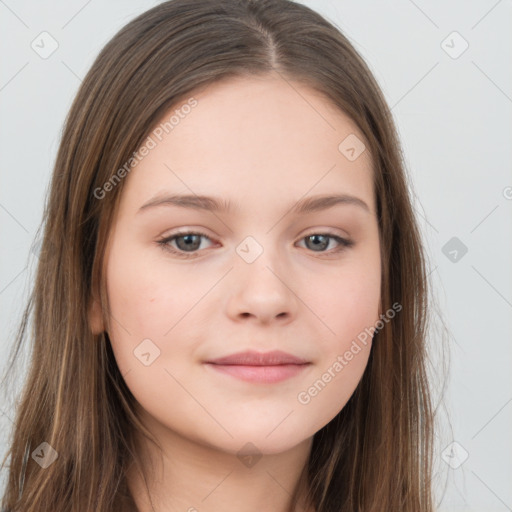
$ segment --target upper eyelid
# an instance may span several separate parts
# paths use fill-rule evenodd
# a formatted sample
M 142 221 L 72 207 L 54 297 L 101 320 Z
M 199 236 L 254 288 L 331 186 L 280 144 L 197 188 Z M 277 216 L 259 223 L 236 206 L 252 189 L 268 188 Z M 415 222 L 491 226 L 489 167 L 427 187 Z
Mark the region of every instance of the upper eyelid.
M 300 236 L 308 236 L 312 234 L 327 234 L 349 239 L 352 236 L 347 231 L 339 227 L 314 227 L 301 230 L 304 234 Z M 190 227 L 178 227 L 168 235 L 165 235 L 166 238 L 176 236 L 188 234 L 199 234 L 212 239 L 216 238 L 216 235 L 210 235 L 205 231 L 209 231 L 202 227 L 198 228 Z M 167 229 L 164 233 L 169 231 Z M 164 235 L 160 236 L 164 238 Z
M 202 236 L 211 240 L 214 241 L 214 237 L 211 236 L 199 230 L 191 229 L 186 230 L 180 230 L 176 232 L 161 237 L 160 240 L 169 240 L 174 238 L 191 234 L 195 235 Z M 317 234 L 326 236 L 337 237 L 344 239 L 348 241 L 352 237 L 330 231 L 327 228 L 325 229 L 320 228 L 301 235 L 300 239 Z

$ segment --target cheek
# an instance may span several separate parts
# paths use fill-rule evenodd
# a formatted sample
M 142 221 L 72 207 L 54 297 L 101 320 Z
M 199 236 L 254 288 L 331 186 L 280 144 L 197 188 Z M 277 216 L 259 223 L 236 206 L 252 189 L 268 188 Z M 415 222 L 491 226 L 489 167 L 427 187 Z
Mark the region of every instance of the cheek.
M 322 280 L 317 290 L 326 292 L 317 295 L 315 300 L 317 307 L 322 313 L 321 318 L 329 330 L 324 330 L 327 334 L 321 337 L 321 354 L 316 372 L 301 389 L 297 396 L 297 401 L 312 421 L 311 429 L 320 428 L 332 419 L 343 408 L 354 392 L 366 368 L 371 348 L 373 330 L 379 317 L 380 290 L 380 258 L 377 251 L 366 254 L 358 254 L 357 259 L 348 264 L 333 278 Z
M 351 279 L 346 278 L 325 306 L 325 322 L 330 328 L 330 333 L 323 337 L 322 346 L 322 361 L 319 367 L 319 372 L 322 376 L 326 371 L 325 380 L 329 382 L 331 387 L 350 392 L 356 387 L 357 383 L 365 369 L 371 345 L 373 329 L 377 320 L 380 296 L 380 287 L 371 279 L 364 279 L 361 275 L 354 274 Z
M 355 253 L 352 259 L 333 277 L 332 273 L 324 278 L 320 290 L 323 291 L 322 296 L 317 296 L 318 307 L 325 323 L 330 329 L 326 339 L 325 351 L 332 354 L 333 351 L 347 350 L 353 339 L 370 327 L 374 326 L 379 317 L 379 307 L 381 296 L 381 282 L 380 259 L 379 253 L 375 250 L 364 253 Z
M 112 315 L 130 331 L 161 337 L 186 313 L 186 306 L 197 303 L 205 292 L 206 284 L 197 279 L 197 273 L 180 265 L 168 265 L 165 258 L 160 255 L 158 247 L 152 252 L 134 247 L 123 252 L 123 247 L 129 247 L 128 243 L 124 244 L 121 236 L 118 241 L 113 245 L 107 270 L 107 288 Z
M 151 259 L 136 250 L 124 251 L 121 238 L 112 247 L 107 268 L 107 288 L 111 317 L 109 335 L 119 368 L 126 371 L 134 365 L 134 352 L 144 340 L 150 339 L 162 353 L 165 348 L 162 343 L 172 337 L 173 329 L 181 320 L 194 303 L 197 303 L 204 291 L 200 286 L 181 272 L 177 271 L 169 276 L 169 266 L 161 264 L 166 260 Z

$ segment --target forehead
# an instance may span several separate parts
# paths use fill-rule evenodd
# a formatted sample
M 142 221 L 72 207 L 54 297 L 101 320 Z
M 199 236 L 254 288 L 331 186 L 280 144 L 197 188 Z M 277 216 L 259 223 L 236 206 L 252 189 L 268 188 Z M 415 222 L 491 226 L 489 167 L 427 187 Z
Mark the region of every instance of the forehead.
M 302 196 L 333 192 L 357 195 L 365 200 L 373 211 L 373 196 L 371 158 L 367 149 L 352 161 L 343 152 L 345 141 L 357 140 L 363 148 L 363 138 L 353 120 L 316 91 L 304 85 L 271 75 L 264 77 L 239 77 L 212 84 L 194 92 L 176 104 L 158 121 L 150 135 L 154 146 L 129 174 L 125 200 L 136 201 L 141 204 L 157 193 L 165 192 L 212 195 L 244 201 L 261 207 L 273 200 L 279 201 L 285 196 L 298 199 Z

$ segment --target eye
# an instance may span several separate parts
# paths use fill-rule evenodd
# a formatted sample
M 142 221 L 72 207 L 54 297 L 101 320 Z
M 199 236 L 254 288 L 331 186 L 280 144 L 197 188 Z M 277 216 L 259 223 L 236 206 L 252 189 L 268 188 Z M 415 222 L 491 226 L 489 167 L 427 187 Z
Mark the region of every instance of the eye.
M 182 231 L 157 241 L 163 250 L 184 258 L 193 258 L 199 256 L 199 250 L 201 247 L 201 239 L 203 238 L 211 241 L 210 237 L 203 233 L 194 231 Z M 337 235 L 329 233 L 314 233 L 302 238 L 301 241 L 305 240 L 306 244 L 306 248 L 310 249 L 314 252 L 331 254 L 340 252 L 354 245 L 353 241 L 345 239 Z M 329 251 L 325 250 L 334 239 L 337 246 Z
M 185 231 L 176 233 L 157 242 L 162 248 L 164 250 L 185 258 L 197 257 L 196 251 L 201 247 L 201 238 L 205 238 L 211 240 L 206 234 L 199 232 L 193 232 Z M 171 242 L 176 242 L 177 249 L 171 245 Z
M 305 241 L 305 245 L 314 252 L 327 253 L 338 253 L 345 249 L 354 245 L 353 241 L 345 239 L 337 235 L 329 233 L 313 233 L 301 239 Z M 337 245 L 332 251 L 327 251 L 325 250 L 333 239 Z

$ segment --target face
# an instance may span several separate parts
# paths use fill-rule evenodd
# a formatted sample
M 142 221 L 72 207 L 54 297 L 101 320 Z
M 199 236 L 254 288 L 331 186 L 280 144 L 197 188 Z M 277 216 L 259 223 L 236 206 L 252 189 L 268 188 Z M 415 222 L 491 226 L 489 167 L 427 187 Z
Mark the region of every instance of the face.
M 270 76 L 262 78 L 239 78 L 213 84 L 185 100 L 164 116 L 162 124 L 175 115 L 166 128 L 156 128 L 140 153 L 143 159 L 128 173 L 106 252 L 106 282 L 110 312 L 109 338 L 120 370 L 140 407 L 141 417 L 163 432 L 174 433 L 190 441 L 234 454 L 249 442 L 262 453 L 279 453 L 311 438 L 342 409 L 354 391 L 366 367 L 372 339 L 360 335 L 379 320 L 381 265 L 370 156 L 354 123 L 313 90 L 299 84 Z M 282 353 L 268 359 L 218 359 L 248 351 L 264 355 L 275 350 Z M 90 311 L 91 329 L 96 333 L 106 329 L 96 303 Z M 199 200 L 202 195 L 217 199 L 218 209 L 212 208 L 213 201 Z M 285 353 L 301 361 L 283 358 Z M 337 200 L 317 198 L 343 196 Z

